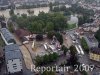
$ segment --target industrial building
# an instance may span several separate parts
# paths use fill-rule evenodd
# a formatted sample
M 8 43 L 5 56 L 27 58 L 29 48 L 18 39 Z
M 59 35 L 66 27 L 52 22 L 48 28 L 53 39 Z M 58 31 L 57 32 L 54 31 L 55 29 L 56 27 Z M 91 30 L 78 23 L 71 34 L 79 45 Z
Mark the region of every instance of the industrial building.
M 15 74 L 19 75 L 19 73 L 22 73 L 23 69 L 22 65 L 23 67 L 22 62 L 22 55 L 18 45 L 16 44 L 11 44 L 13 45 L 9 45 L 5 46 L 5 57 L 6 63 L 7 73 L 10 74 Z
M 8 30 L 9 29 L 3 28 L 1 30 L 1 34 L 2 38 L 4 41 L 6 45 L 15 44 L 16 43 L 13 36 Z

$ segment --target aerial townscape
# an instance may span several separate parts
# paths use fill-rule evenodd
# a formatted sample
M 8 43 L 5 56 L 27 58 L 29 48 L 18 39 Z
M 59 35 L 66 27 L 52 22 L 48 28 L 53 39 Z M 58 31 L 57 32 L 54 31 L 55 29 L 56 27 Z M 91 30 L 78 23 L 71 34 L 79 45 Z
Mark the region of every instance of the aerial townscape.
M 0 75 L 100 75 L 100 0 L 0 0 Z

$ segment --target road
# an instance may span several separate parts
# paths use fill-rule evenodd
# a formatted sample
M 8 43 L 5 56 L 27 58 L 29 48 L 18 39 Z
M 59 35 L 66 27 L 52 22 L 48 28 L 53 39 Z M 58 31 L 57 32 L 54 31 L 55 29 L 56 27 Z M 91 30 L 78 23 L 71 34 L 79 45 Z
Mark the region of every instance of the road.
M 33 73 L 31 71 L 31 65 L 33 65 L 32 59 L 29 51 L 20 41 L 14 33 L 13 36 L 14 34 L 14 38 L 16 42 L 19 46 L 23 56 L 22 61 L 23 59 L 23 75 L 33 75 Z

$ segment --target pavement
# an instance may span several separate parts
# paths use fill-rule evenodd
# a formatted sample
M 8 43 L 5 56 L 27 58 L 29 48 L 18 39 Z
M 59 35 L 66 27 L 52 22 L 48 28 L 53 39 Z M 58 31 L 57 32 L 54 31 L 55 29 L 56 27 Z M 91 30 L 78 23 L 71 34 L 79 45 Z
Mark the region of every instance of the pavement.
M 71 44 L 72 46 L 72 41 L 69 35 L 67 34 L 65 35 L 63 35 L 64 43 L 64 45 L 68 48 L 70 48 Z
M 35 73 L 31 72 L 31 65 L 33 65 L 33 63 L 31 55 L 29 51 L 26 46 L 21 43 L 21 42 L 15 34 L 13 34 L 16 42 L 19 46 L 20 49 L 22 53 L 23 59 L 22 57 L 23 67 L 23 75 L 33 75 Z
M 31 65 L 33 65 L 32 59 L 30 54 L 26 47 L 23 45 L 21 46 L 20 47 L 23 57 L 24 61 L 27 69 L 31 69 Z

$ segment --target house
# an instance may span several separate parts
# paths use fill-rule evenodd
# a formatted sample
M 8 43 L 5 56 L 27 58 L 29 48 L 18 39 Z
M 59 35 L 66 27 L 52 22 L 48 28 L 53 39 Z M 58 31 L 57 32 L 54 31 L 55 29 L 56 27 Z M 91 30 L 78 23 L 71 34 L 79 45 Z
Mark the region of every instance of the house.
M 18 45 L 16 44 L 13 44 L 5 46 L 5 57 L 6 63 L 7 73 L 10 74 L 15 74 L 20 75 L 18 74 L 22 73 L 23 69 L 22 60 L 22 55 Z
M 89 54 L 90 59 L 96 61 L 100 62 L 100 48 L 93 47 L 93 49 L 92 47 L 90 51 Z
M 93 34 L 85 34 L 85 36 L 84 37 L 89 47 L 90 48 L 94 47 L 98 47 L 99 44 L 97 40 L 94 36 Z
M 4 41 L 6 45 L 15 44 L 16 43 L 12 34 L 10 33 L 8 29 L 4 28 L 2 28 L 1 31 L 1 36 Z
M 99 30 L 99 26 L 95 26 L 89 25 L 91 26 L 87 26 L 83 27 L 84 31 L 87 32 L 89 31 L 96 32 Z
M 15 31 L 16 34 L 23 43 L 23 44 L 28 43 L 30 39 L 29 39 L 31 35 L 31 32 L 25 29 L 19 29 Z

